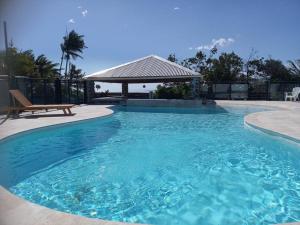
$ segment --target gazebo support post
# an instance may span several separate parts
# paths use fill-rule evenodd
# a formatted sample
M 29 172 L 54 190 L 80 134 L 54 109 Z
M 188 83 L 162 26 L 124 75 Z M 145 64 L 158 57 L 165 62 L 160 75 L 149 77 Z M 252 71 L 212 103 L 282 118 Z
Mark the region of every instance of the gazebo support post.
M 123 97 L 128 98 L 128 83 L 124 83 L 123 81 L 122 86 L 122 96 L 125 96 Z

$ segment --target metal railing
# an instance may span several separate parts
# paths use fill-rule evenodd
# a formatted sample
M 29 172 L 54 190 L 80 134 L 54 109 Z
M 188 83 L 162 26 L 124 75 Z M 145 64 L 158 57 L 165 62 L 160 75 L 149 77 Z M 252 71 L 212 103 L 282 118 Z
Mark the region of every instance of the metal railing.
M 87 103 L 87 87 L 86 82 L 88 81 L 82 80 L 77 80 L 55 79 L 34 79 L 26 77 L 17 77 L 12 80 L 11 84 L 12 88 L 20 89 L 24 94 L 32 103 L 37 104 L 58 104 L 65 103 L 80 104 Z
M 290 92 L 295 87 L 300 87 L 300 82 L 273 82 L 265 81 L 267 82 L 257 81 L 251 82 L 229 82 L 201 84 L 200 92 L 200 96 L 206 96 L 207 98 L 219 100 L 223 99 L 230 100 L 275 100 L 280 101 L 284 100 L 284 92 Z
M 10 82 L 10 88 L 20 89 L 23 94 L 34 104 L 59 104 L 63 103 L 82 104 L 87 104 L 93 98 L 97 97 L 97 93 L 94 92 L 94 85 L 92 81 L 80 80 L 56 79 L 38 79 L 18 76 L 20 77 L 14 77 Z M 199 96 L 211 99 L 242 100 L 284 100 L 284 92 L 290 92 L 295 87 L 300 87 L 300 82 L 285 82 L 254 81 L 250 82 L 233 82 L 211 83 L 206 83 L 200 82 L 200 91 Z M 7 78 L 1 78 L 0 81 L 1 92 L 0 107 L 7 106 L 9 101 Z M 148 98 L 149 94 L 135 94 L 133 93 L 128 95 L 131 98 Z

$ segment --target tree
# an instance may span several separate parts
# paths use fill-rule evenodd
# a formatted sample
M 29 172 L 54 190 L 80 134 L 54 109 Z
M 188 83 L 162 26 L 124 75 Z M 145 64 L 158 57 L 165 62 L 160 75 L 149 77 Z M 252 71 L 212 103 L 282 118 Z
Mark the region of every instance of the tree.
M 58 70 L 57 68 L 58 64 L 56 63 L 52 63 L 49 59 L 48 60 L 44 54 L 40 55 L 35 59 L 36 71 L 38 73 L 39 77 L 44 78 L 53 78 L 57 76 L 58 74 Z
M 292 76 L 291 75 L 291 69 L 289 72 L 289 69 L 285 67 L 282 61 L 273 59 L 271 58 L 267 59 L 261 58 L 256 57 L 248 61 L 245 65 L 246 67 L 247 77 L 254 79 L 261 79 L 273 81 L 287 81 L 291 80 Z
M 206 56 L 202 51 L 198 51 L 195 56 L 185 59 L 181 62 L 181 65 L 187 68 L 198 72 L 202 72 L 203 68 L 204 67 L 205 67 Z
M 263 66 L 262 67 L 262 71 L 264 75 L 268 80 L 275 81 L 287 81 L 291 79 L 291 76 L 287 68 L 283 65 L 282 61 L 278 60 L 276 60 L 269 58 L 271 59 L 264 60 Z
M 256 79 L 259 75 L 259 71 L 263 64 L 263 58 L 259 58 L 257 55 L 257 51 L 256 51 L 252 48 L 248 58 L 245 60 L 244 65 L 244 70 L 246 78 L 247 82 L 248 81 L 256 77 Z
M 181 65 L 185 67 L 200 73 L 201 74 L 205 77 L 207 77 L 210 72 L 210 71 L 212 64 L 213 58 L 212 58 L 217 52 L 217 47 L 216 49 L 215 47 L 211 49 L 209 55 L 207 56 L 204 52 L 200 51 L 197 52 L 194 57 L 192 57 L 185 59 L 181 62 Z
M 155 98 L 168 99 L 178 99 L 189 98 L 191 95 L 191 88 L 189 84 L 182 82 L 180 83 L 166 83 L 162 85 L 158 85 L 156 90 L 154 94 Z
M 241 80 L 261 79 L 275 81 L 289 81 L 293 79 L 300 79 L 300 60 L 288 61 L 289 64 L 288 69 L 281 61 L 270 58 L 269 59 L 265 59 L 256 55 L 256 51 L 252 50 L 247 60 L 243 62 L 242 58 L 235 53 L 221 53 L 218 58 L 213 57 L 217 54 L 217 48 L 212 48 L 208 56 L 203 51 L 198 51 L 194 57 L 184 59 L 180 64 L 185 67 L 198 72 L 203 75 L 205 81 L 216 82 L 227 82 Z M 171 61 L 177 61 L 174 54 L 170 54 L 168 58 Z
M 288 62 L 288 67 L 290 68 L 288 68 L 290 72 L 291 75 L 295 77 L 300 78 L 300 59 L 292 61 L 290 59 Z
M 240 77 L 243 67 L 243 62 L 241 58 L 236 54 L 233 52 L 231 53 L 223 53 L 216 59 L 211 59 L 211 66 L 207 72 L 205 79 L 208 81 L 218 82 L 223 81 L 225 82 L 230 81 L 234 81 L 240 79 Z
M 101 88 L 101 85 L 97 84 L 96 83 L 95 87 L 98 92 Z
M 170 54 L 167 59 L 168 60 L 172 62 L 177 63 L 178 61 L 174 53 L 172 54 Z
M 63 60 L 64 59 L 66 60 L 65 67 L 65 76 L 67 76 L 68 72 L 68 67 L 70 59 L 76 60 L 77 57 L 82 58 L 83 58 L 80 54 L 82 53 L 84 48 L 88 48 L 85 45 L 84 38 L 83 40 L 84 36 L 82 35 L 80 35 L 73 30 L 65 36 L 63 38 L 64 40 L 62 44 L 61 45 L 62 55 L 61 60 L 60 67 L 59 71 L 61 72 Z
M 247 61 L 247 63 L 245 64 L 246 70 L 246 74 L 247 80 L 254 79 L 265 78 L 265 76 L 263 72 L 264 64 L 264 58 L 257 58 Z
M 57 64 L 52 62 L 43 55 L 38 56 L 36 60 L 32 50 L 20 51 L 16 48 L 12 46 L 13 47 L 9 47 L 6 55 L 5 51 L 0 52 L 0 64 L 1 62 L 0 73 L 3 74 L 10 74 L 16 76 L 25 76 L 35 78 L 52 78 L 56 77 L 57 73 L 57 69 L 56 68 Z
M 75 78 L 75 79 L 79 79 L 83 77 L 84 75 L 84 74 L 81 69 L 75 68 L 77 67 L 73 64 L 70 64 L 70 69 L 68 73 L 68 78 L 71 80 Z
M 3 50 L 0 54 L 0 60 L 2 65 L 1 68 L 1 73 L 5 74 L 9 74 L 23 76 L 27 76 L 34 77 L 35 75 L 35 69 L 34 56 L 32 52 L 32 50 L 22 51 L 18 51 L 18 49 L 14 47 L 9 47 L 7 51 L 7 55 Z

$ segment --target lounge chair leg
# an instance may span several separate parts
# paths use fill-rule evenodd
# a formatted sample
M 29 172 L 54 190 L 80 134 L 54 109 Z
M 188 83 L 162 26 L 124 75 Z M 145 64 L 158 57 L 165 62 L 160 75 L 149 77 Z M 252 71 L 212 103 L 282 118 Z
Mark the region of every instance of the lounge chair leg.
M 9 117 L 12 111 L 11 108 L 8 108 L 6 118 L 10 118 Z
M 63 109 L 64 114 L 67 115 L 67 113 L 65 109 Z
M 71 108 L 67 108 L 67 110 L 70 116 L 72 113 L 70 109 Z
M 18 108 L 15 112 L 15 116 L 18 117 L 19 117 L 19 112 Z

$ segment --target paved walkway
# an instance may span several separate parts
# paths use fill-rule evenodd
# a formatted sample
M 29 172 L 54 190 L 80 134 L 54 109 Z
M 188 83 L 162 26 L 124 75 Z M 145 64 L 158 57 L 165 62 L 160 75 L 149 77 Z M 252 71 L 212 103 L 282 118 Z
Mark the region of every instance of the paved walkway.
M 21 225 L 120 225 L 125 223 L 107 221 L 87 218 L 60 212 L 31 203 L 15 196 L 0 186 L 0 225 L 12 225 L 16 224 Z M 300 140 L 300 103 L 286 102 L 251 101 L 216 101 L 217 105 L 224 106 L 242 105 L 245 106 L 261 106 L 273 108 L 275 110 L 250 114 L 245 117 L 245 122 L 253 126 L 281 134 L 295 139 Z M 109 115 L 114 112 L 106 106 L 91 105 L 89 106 L 78 106 L 73 109 L 74 116 L 64 116 L 58 111 L 53 111 L 45 113 L 32 114 L 23 114 L 19 119 L 9 119 L 0 124 L 0 139 L 24 131 L 37 128 L 64 123 L 88 119 Z M 294 225 L 300 225 L 298 222 Z

